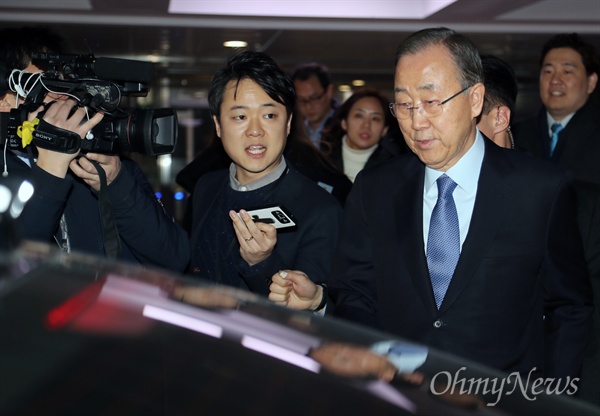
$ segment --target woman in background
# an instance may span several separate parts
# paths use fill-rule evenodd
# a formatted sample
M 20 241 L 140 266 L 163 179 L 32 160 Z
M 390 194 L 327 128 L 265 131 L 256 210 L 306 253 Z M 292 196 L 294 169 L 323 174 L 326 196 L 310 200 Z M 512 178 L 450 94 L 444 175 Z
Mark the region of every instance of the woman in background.
M 396 134 L 391 134 L 390 129 L 393 119 L 388 109 L 388 100 L 376 90 L 368 89 L 363 89 L 356 92 L 345 101 L 338 110 L 330 129 L 326 133 L 324 139 L 331 147 L 329 158 L 353 183 L 356 176 L 362 169 L 375 165 L 399 155 L 403 152 L 402 139 Z

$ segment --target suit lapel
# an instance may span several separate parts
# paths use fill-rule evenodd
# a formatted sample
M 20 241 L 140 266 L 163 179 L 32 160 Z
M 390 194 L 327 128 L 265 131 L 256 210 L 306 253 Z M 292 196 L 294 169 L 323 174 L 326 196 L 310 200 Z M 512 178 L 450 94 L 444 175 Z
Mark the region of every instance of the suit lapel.
M 537 120 L 537 133 L 539 134 L 538 139 L 535 143 L 536 145 L 535 149 L 531 152 L 534 156 L 538 156 L 549 161 L 550 157 L 549 151 L 550 145 L 550 137 L 548 131 L 548 127 L 549 129 L 545 108 L 542 107 L 538 115 Z
M 407 170 L 412 172 L 405 182 L 398 188 L 394 198 L 394 205 L 397 209 L 397 235 L 401 236 L 399 240 L 399 254 L 404 261 L 409 276 L 417 290 L 422 301 L 429 310 L 436 310 L 435 302 L 429 276 L 424 249 L 423 230 L 423 198 L 424 176 L 424 165 L 420 163 L 407 166 Z M 411 199 L 407 200 L 407 194 Z
M 577 112 L 569 122 L 564 130 L 560 135 L 558 152 L 556 160 L 553 158 L 559 166 L 568 170 L 569 167 L 581 152 L 584 152 L 589 143 L 589 139 L 597 139 L 589 133 L 597 129 L 588 121 L 594 118 L 587 113 L 594 110 L 588 104 Z
M 503 222 L 509 201 L 510 189 L 504 178 L 510 174 L 510 167 L 501 150 L 493 146 L 486 141 L 486 149 L 479 180 L 474 208 L 469 228 L 453 278 L 440 308 L 440 314 L 449 309 L 473 277 L 481 262 L 495 238 L 499 228 Z

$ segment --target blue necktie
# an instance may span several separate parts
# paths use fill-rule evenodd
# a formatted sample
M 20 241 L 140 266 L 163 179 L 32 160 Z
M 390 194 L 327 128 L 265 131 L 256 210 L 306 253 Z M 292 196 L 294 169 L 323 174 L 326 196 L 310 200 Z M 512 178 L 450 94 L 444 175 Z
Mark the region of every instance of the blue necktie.
M 451 178 L 445 174 L 437 179 L 438 193 L 438 199 L 432 213 L 428 237 L 427 250 L 427 262 L 437 307 L 439 309 L 453 275 L 460 253 L 460 236 L 457 209 L 452 194 L 457 185 Z
M 550 155 L 551 157 L 553 153 L 558 141 L 560 132 L 563 128 L 562 124 L 558 123 L 554 123 L 551 127 L 552 134 L 550 144 Z

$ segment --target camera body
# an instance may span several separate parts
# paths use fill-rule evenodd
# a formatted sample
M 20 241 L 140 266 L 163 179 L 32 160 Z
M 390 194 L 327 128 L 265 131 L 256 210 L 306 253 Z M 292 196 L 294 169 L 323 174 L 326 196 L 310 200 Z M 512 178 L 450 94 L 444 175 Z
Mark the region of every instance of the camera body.
M 151 156 L 172 153 L 177 143 L 178 127 L 176 112 L 170 108 L 150 109 L 128 108 L 120 106 L 123 97 L 147 96 L 148 85 L 154 76 L 154 65 L 148 62 L 111 58 L 97 58 L 92 55 L 79 55 L 40 53 L 33 53 L 32 63 L 40 67 L 47 68 L 46 72 L 33 74 L 15 70 L 7 77 L 8 85 L 25 97 L 24 103 L 9 113 L 0 113 L 0 143 L 4 146 L 6 140 L 9 148 L 16 150 L 24 150 L 21 141 L 17 134 L 17 129 L 27 118 L 29 113 L 38 109 L 49 92 L 60 95 L 66 95 L 78 101 L 78 105 L 87 107 L 92 114 L 99 111 L 104 112 L 104 118 L 81 142 L 81 152 L 116 153 L 123 151 L 131 151 Z M 43 113 L 39 113 L 38 118 L 42 119 Z

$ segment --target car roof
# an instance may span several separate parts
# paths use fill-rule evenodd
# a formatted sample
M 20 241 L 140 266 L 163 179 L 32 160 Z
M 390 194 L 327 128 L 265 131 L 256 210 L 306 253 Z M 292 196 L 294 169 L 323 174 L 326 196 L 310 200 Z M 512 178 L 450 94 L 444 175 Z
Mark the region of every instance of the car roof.
M 385 415 L 408 414 L 594 414 L 595 409 L 567 397 L 536 396 L 534 401 L 520 394 L 506 395 L 490 407 L 497 398 L 491 393 L 450 391 L 449 386 L 435 390 L 433 380 L 441 381 L 448 374 L 462 374 L 465 379 L 502 379 L 506 375 L 460 358 L 374 330 L 325 316 L 282 308 L 250 293 L 159 270 L 106 260 L 77 253 L 66 254 L 44 244 L 26 243 L 3 260 L 0 287 L 0 414 L 125 415 L 247 414 L 252 415 L 362 414 Z M 403 365 L 416 366 L 388 382 L 362 370 L 361 363 L 379 356 L 388 345 L 402 346 L 406 359 Z

